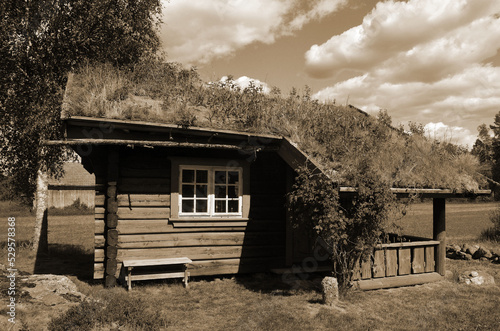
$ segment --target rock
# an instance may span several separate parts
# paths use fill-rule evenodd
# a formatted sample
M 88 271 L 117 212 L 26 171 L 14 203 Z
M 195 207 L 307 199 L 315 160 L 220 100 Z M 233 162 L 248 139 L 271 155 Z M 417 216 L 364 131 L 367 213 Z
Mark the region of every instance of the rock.
M 489 261 L 487 262 L 491 261 L 489 259 L 485 257 L 481 257 L 479 260 L 484 262 L 485 261 Z
M 467 272 L 460 275 L 458 280 L 460 284 L 473 285 L 493 285 L 495 284 L 493 276 L 490 275 L 485 272 L 481 271 L 477 272 L 478 271 L 473 271 L 471 272 Z
M 48 306 L 52 306 L 60 304 L 65 304 L 69 302 L 75 302 L 77 297 L 81 302 L 85 297 L 82 293 L 78 292 L 76 285 L 66 276 L 47 274 L 43 275 L 31 275 L 21 278 L 22 286 L 24 289 L 34 301 L 38 301 Z
M 474 260 L 475 259 L 479 259 L 483 257 L 487 258 L 488 259 L 492 257 L 493 256 L 491 252 L 488 250 L 482 247 L 479 247 L 473 255 Z
M 479 248 L 479 246 L 475 245 L 464 244 L 462 248 L 462 251 L 466 252 L 466 253 L 471 255 L 472 256 L 474 255 Z
M 464 257 L 466 257 L 463 259 L 468 260 L 472 260 L 473 258 L 473 256 L 471 254 L 467 253 L 466 253 Z
M 323 298 L 323 302 L 325 305 L 329 305 L 331 306 L 337 302 L 339 297 L 338 290 L 338 283 L 336 278 L 326 276 L 321 282 Z

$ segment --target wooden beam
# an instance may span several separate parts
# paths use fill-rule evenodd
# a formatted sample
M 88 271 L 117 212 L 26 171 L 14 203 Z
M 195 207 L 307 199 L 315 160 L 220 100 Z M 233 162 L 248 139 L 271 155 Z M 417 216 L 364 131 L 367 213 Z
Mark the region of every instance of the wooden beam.
M 98 127 L 104 124 L 111 129 L 122 129 L 142 131 L 153 132 L 189 132 L 196 135 L 203 136 L 211 136 L 215 134 L 229 138 L 235 137 L 242 138 L 263 138 L 280 140 L 282 138 L 276 135 L 256 133 L 244 132 L 232 130 L 216 129 L 196 127 L 189 127 L 185 128 L 175 124 L 174 124 L 140 121 L 89 117 L 81 116 L 72 116 L 63 120 L 67 125 L 74 126 L 83 126 Z
M 286 138 L 283 138 L 281 142 L 280 146 L 278 150 L 278 154 L 291 168 L 295 170 L 300 167 L 306 166 L 314 173 L 323 173 L 320 166 L 309 157 L 308 155 L 298 148 L 298 146 Z
M 435 253 L 436 265 L 436 270 L 440 275 L 444 276 L 445 274 L 446 244 L 446 230 L 445 207 L 445 198 L 433 198 L 433 239 L 440 242 L 436 249 Z
M 43 145 L 48 146 L 52 146 L 56 145 L 59 146 L 63 145 L 67 146 L 88 145 L 124 145 L 152 147 L 166 147 L 189 148 L 208 148 L 213 149 L 236 150 L 277 150 L 277 147 L 260 145 L 256 146 L 252 145 L 245 145 L 213 144 L 167 141 L 132 140 L 118 139 L 68 139 L 66 140 L 46 140 L 42 142 Z
M 398 287 L 407 286 L 418 285 L 441 280 L 444 278 L 441 275 L 435 272 L 425 273 L 413 275 L 379 278 L 373 279 L 359 280 L 354 282 L 354 287 L 363 290 L 373 290 L 377 289 Z
M 417 195 L 424 198 L 466 198 L 480 196 L 484 196 L 491 195 L 491 190 L 477 190 L 472 192 L 460 191 L 456 191 L 449 189 L 430 189 L 408 188 L 391 188 L 391 192 L 401 198 L 408 197 L 411 195 Z M 357 188 L 353 187 L 340 187 L 340 194 L 343 196 L 351 196 L 357 194 Z

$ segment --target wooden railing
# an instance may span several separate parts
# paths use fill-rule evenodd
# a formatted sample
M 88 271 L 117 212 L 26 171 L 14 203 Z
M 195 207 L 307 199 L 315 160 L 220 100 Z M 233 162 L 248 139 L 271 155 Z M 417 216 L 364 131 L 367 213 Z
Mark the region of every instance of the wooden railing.
M 379 278 L 404 276 L 436 272 L 435 251 L 440 242 L 432 240 L 420 240 L 418 241 L 383 244 L 377 246 L 368 260 L 362 261 L 356 266 L 354 271 L 353 280 L 366 280 Z

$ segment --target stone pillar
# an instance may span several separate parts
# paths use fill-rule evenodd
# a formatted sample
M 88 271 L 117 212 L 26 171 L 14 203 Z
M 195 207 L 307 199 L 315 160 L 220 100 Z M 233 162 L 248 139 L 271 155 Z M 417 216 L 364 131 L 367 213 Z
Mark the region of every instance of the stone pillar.
M 338 302 L 339 297 L 338 288 L 338 283 L 336 278 L 327 276 L 323 279 L 321 283 L 322 286 L 323 304 L 331 306 Z

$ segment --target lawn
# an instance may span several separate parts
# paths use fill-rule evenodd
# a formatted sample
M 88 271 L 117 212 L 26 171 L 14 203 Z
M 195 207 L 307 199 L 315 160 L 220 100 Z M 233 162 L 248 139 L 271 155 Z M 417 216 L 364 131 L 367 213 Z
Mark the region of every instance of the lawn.
M 35 254 L 25 246 L 18 249 L 18 269 L 31 272 L 38 267 L 38 272 L 49 272 L 69 275 L 83 293 L 100 301 L 80 305 L 67 315 L 45 312 L 55 317 L 52 325 L 55 329 L 66 330 L 78 323 L 95 329 L 148 330 L 162 329 L 169 330 L 187 329 L 194 330 L 286 330 L 290 329 L 311 330 L 335 329 L 340 330 L 490 330 L 497 329 L 500 324 L 500 286 L 473 287 L 456 283 L 456 275 L 467 270 L 483 270 L 494 276 L 496 284 L 500 284 L 500 265 L 476 261 L 461 261 L 447 260 L 448 275 L 445 280 L 435 283 L 412 287 L 362 292 L 356 291 L 332 309 L 322 305 L 319 289 L 320 278 L 311 277 L 291 283 L 284 282 L 280 275 L 260 274 L 232 277 L 198 277 L 191 281 L 189 290 L 184 289 L 178 280 L 136 283 L 131 293 L 122 288 L 105 289 L 99 284 L 92 283 L 89 279 L 92 262 L 93 220 L 92 215 L 77 215 L 67 216 L 49 215 L 48 237 L 51 244 L 51 256 L 34 265 Z M 451 204 L 447 204 L 447 233 L 451 242 L 474 242 L 485 244 L 477 238 L 483 230 L 491 225 L 488 219 L 489 213 L 497 207 L 497 203 L 463 204 Z M 432 204 L 415 204 L 402 222 L 406 233 L 421 236 L 432 236 Z M 33 215 L 16 216 L 18 240 L 27 240 L 31 237 Z M 40 325 L 35 324 L 37 311 L 21 310 L 19 318 L 31 329 L 38 330 Z M 1 240 L 5 240 L 6 222 L 2 222 L 0 226 Z M 2 260 L 6 261 L 6 250 L 3 244 L 0 256 Z M 488 242 L 487 245 L 500 249 L 500 244 Z M 7 219 L 9 213 L 1 212 L 0 217 Z

